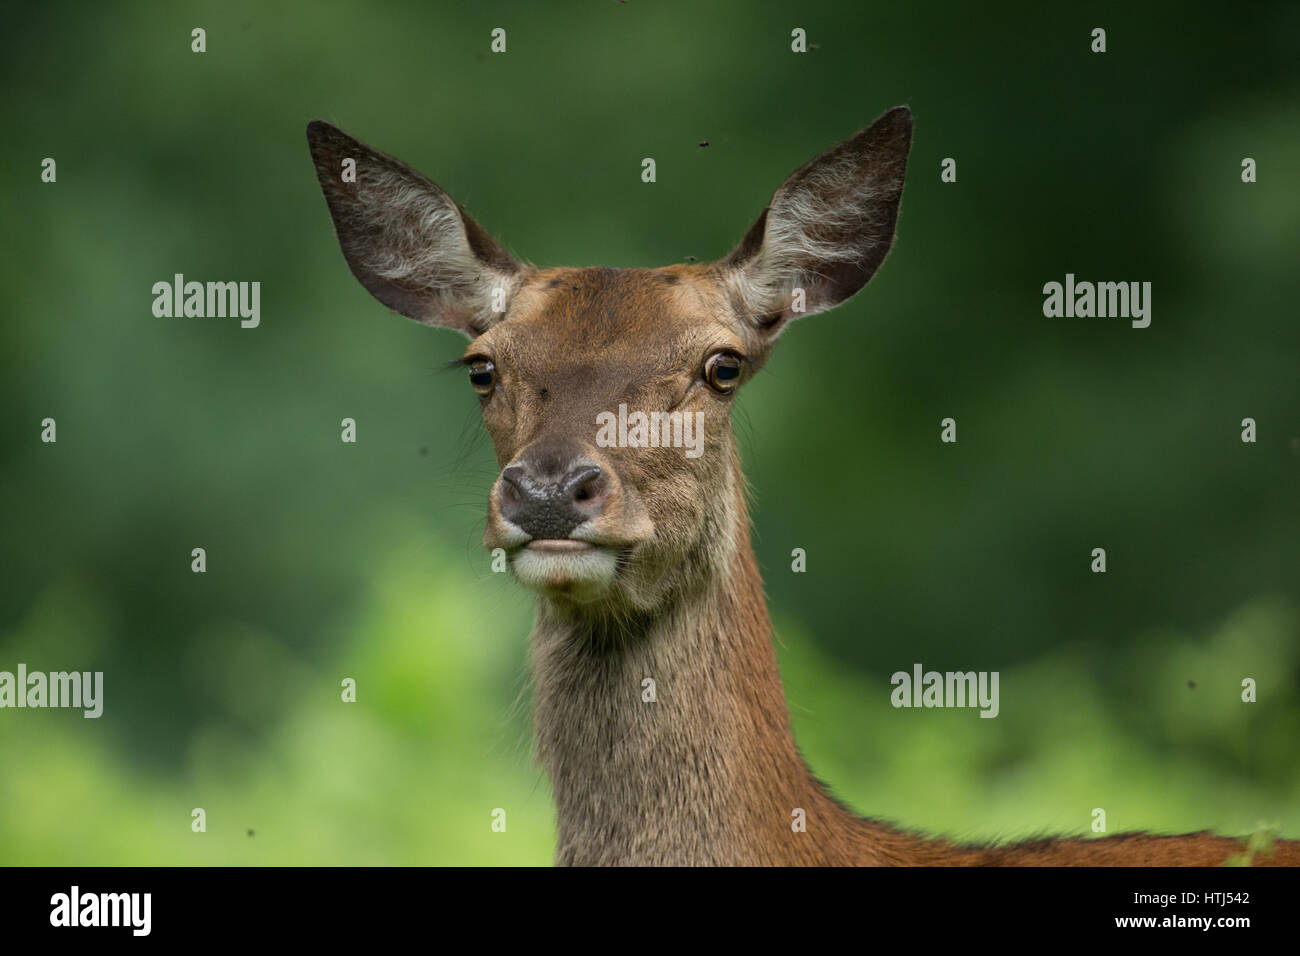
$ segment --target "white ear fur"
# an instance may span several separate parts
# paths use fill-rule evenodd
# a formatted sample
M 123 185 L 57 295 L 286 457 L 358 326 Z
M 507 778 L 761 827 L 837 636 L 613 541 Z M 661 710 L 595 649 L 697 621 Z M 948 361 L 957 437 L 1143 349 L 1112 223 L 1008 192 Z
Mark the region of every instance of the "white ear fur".
M 474 338 L 501 317 L 492 305 L 503 305 L 515 288 L 519 266 L 442 189 L 408 166 L 363 144 L 329 124 L 317 120 L 308 126 L 309 144 L 341 247 L 354 275 L 378 299 L 393 310 L 423 323 L 455 328 Z M 356 182 L 342 180 L 342 160 L 355 159 Z
M 731 290 L 742 310 L 760 329 L 776 331 L 792 317 L 823 311 L 840 303 L 862 288 L 882 262 L 893 241 L 911 136 L 911 113 L 904 106 L 887 112 L 868 128 L 811 161 L 791 175 L 775 193 L 768 208 L 726 262 Z M 804 312 L 794 312 L 796 289 L 804 290 Z

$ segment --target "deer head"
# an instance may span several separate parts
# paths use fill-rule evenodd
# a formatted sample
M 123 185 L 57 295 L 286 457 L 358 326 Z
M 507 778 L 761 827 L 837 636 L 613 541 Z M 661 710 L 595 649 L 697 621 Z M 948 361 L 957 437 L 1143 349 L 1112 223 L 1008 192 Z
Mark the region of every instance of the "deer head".
M 911 135 L 911 113 L 901 106 L 790 175 L 734 251 L 717 263 L 648 269 L 536 268 L 513 259 L 438 186 L 405 165 L 319 120 L 307 127 L 312 155 L 344 255 L 358 280 L 386 306 L 419 322 L 458 330 L 471 340 L 462 359 L 497 455 L 500 473 L 490 493 L 485 546 L 504 549 L 516 579 L 570 615 L 645 615 L 723 571 L 737 542 L 744 488 L 729 420 L 733 396 L 760 370 L 790 319 L 831 308 L 862 289 L 883 260 L 893 240 Z

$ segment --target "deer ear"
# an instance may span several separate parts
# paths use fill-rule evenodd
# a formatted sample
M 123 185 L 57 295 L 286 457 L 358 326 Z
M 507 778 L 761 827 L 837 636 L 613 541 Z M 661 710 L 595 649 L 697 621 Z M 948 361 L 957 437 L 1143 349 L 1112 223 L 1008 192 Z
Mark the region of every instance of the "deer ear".
M 885 257 L 893 241 L 912 132 L 911 110 L 899 107 L 885 113 L 868 128 L 812 160 L 789 176 L 746 236 L 722 264 L 733 295 L 744 317 L 772 336 L 792 318 L 829 309 L 852 296 L 866 284 Z
M 474 339 L 499 319 L 521 267 L 440 188 L 407 165 L 368 147 L 327 122 L 316 120 L 307 126 L 307 139 L 340 245 L 353 274 L 383 305 L 422 323 L 454 328 Z

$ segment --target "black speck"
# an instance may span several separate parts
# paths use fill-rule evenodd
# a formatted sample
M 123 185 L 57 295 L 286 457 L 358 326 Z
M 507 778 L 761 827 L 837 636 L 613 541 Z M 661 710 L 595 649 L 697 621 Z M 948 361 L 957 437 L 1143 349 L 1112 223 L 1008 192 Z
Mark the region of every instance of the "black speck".
M 691 255 L 685 257 L 686 261 L 691 262 L 696 262 L 698 257 Z
M 702 141 L 701 140 L 698 144 L 699 147 L 705 147 L 709 146 L 709 142 L 706 140 Z
M 254 832 L 256 832 L 252 829 L 247 830 L 247 836 L 251 838 L 252 837 L 254 836 Z
M 1188 687 L 1193 690 L 1196 689 L 1197 685 L 1195 681 L 1189 680 L 1187 683 Z

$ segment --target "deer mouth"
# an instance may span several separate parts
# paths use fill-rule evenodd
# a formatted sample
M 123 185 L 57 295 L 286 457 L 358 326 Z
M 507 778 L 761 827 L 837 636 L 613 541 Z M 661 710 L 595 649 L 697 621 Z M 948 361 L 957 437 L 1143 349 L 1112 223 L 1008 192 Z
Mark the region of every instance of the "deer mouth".
M 597 547 L 590 542 L 568 538 L 563 539 L 534 539 L 527 544 L 525 548 L 535 553 L 544 554 L 567 554 L 580 553 L 593 550 Z
M 619 562 L 617 551 L 585 541 L 574 539 L 533 539 L 513 553 L 511 564 L 516 579 L 527 588 L 546 596 L 584 602 L 596 599 L 613 583 L 617 575 Z

